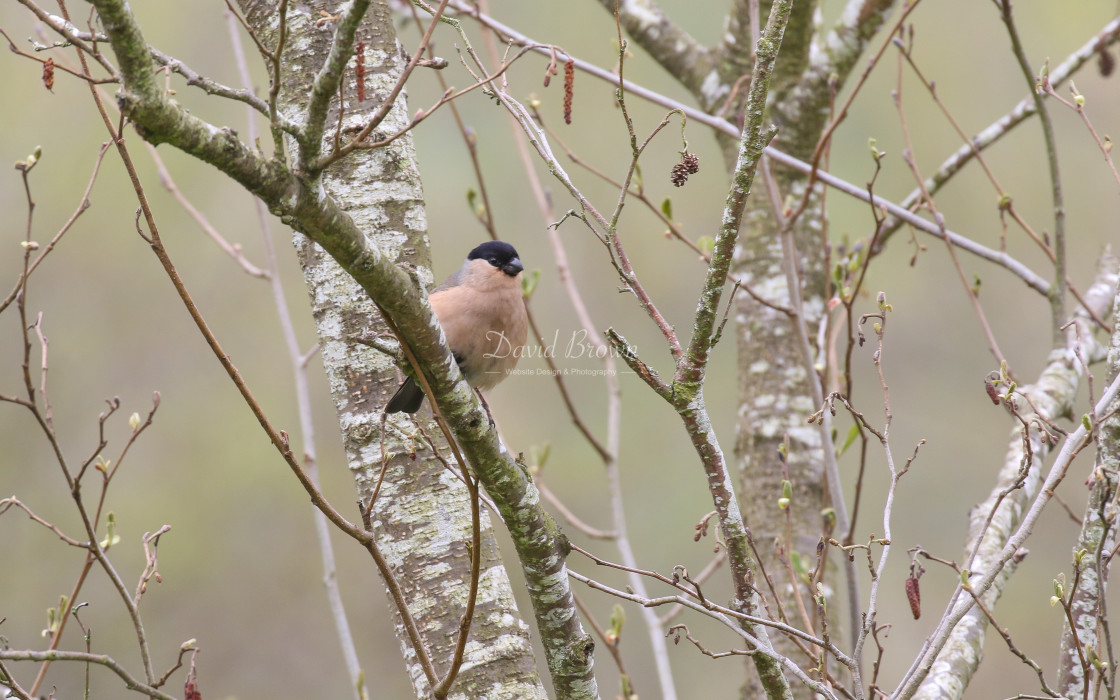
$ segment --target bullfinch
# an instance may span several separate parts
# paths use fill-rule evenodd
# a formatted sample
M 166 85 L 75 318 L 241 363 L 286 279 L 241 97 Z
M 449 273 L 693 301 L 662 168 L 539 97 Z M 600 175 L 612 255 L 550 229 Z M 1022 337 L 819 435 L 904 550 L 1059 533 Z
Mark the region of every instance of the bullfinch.
M 488 390 L 501 381 L 516 365 L 527 338 L 527 314 L 522 297 L 521 284 L 522 264 L 515 249 L 506 242 L 489 241 L 473 249 L 460 269 L 432 291 L 429 300 L 446 336 L 448 344 L 468 384 L 478 390 Z M 385 406 L 385 413 L 414 413 L 418 411 L 425 396 L 420 386 L 409 376 Z

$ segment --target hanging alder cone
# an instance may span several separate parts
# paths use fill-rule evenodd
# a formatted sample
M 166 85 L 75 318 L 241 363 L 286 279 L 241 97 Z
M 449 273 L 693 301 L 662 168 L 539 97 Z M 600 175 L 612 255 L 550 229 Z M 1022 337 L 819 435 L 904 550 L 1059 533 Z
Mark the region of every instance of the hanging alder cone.
M 674 186 L 680 187 L 684 185 L 687 180 L 689 175 L 699 172 L 699 158 L 693 153 L 686 152 L 682 154 L 680 162 L 674 166 L 671 172 L 671 181 Z

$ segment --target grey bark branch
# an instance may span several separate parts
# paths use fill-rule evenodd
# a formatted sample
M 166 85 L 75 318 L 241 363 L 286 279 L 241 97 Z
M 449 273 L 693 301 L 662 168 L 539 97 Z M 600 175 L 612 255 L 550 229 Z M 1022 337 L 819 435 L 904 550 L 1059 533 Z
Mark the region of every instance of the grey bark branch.
M 982 601 L 991 610 L 1011 575 L 1004 567 L 1008 547 L 1020 534 L 1029 509 L 1033 511 L 1040 496 L 1053 487 L 1053 467 L 1049 478 L 1042 473 L 1044 461 L 1052 449 L 1034 426 L 1024 437 L 1022 424 L 1016 421 L 1004 463 L 989 497 L 971 511 L 969 534 L 965 549 L 966 567 L 974 576 L 973 583 Z M 958 590 L 941 622 L 894 696 L 902 698 L 960 698 L 979 664 L 988 619 L 972 603 L 972 599 Z M 1018 411 L 1026 421 L 1041 419 L 1048 423 L 1071 411 L 1084 368 L 1077 354 L 1092 345 L 1091 323 L 1071 327 L 1064 346 L 1054 350 L 1036 383 L 1018 389 L 1030 398 L 1037 415 L 1025 401 L 1018 401 Z M 1086 299 L 1098 316 L 1107 312 L 1120 279 L 1120 261 L 1107 253 L 1102 259 L 1096 280 L 1086 294 Z M 1008 490 L 1022 479 L 1021 489 Z M 1085 319 L 1084 309 L 1078 312 Z
M 793 80 L 774 102 L 773 107 L 783 132 L 782 148 L 790 154 L 807 159 L 815 146 L 827 117 L 830 98 L 830 81 L 834 81 L 834 89 L 838 91 L 847 81 L 869 42 L 879 30 L 898 0 L 849 0 L 842 13 L 827 35 L 812 38 L 808 59 L 800 76 Z
M 760 23 L 759 0 L 732 0 L 725 21 L 723 37 L 713 52 L 717 64 L 733 66 L 733 71 L 744 75 L 749 74 L 754 58 L 754 47 L 761 28 L 755 24 Z
M 744 488 L 755 496 L 744 503 L 747 518 L 756 525 L 756 542 L 784 541 L 785 557 L 812 552 L 821 536 L 829 534 L 821 522 L 820 511 L 831 506 L 838 514 L 847 511 L 835 479 L 828 480 L 824 451 L 833 449 L 827 435 L 806 425 L 805 416 L 819 408 L 812 397 L 821 395 L 814 361 L 806 361 L 805 352 L 816 353 L 820 348 L 804 348 L 803 338 L 813 338 L 824 314 L 828 287 L 821 203 L 822 187 L 808 187 L 805 169 L 789 167 L 794 158 L 807 159 L 814 150 L 828 120 L 833 90 L 844 85 L 856 62 L 894 3 L 850 1 L 824 42 L 802 24 L 796 42 L 782 58 L 792 66 L 776 85 L 771 107 L 780 135 L 767 154 L 781 151 L 781 164 L 765 182 L 768 199 L 781 203 L 786 197 L 809 200 L 806 212 L 785 232 L 778 210 L 761 204 L 748 213 L 736 258 L 735 274 L 752 288 L 785 306 L 800 298 L 795 320 L 801 329 L 790 329 L 791 319 L 739 292 L 736 305 L 740 398 L 736 452 Z M 789 541 L 774 517 L 773 505 L 783 493 L 774 455 L 788 438 L 789 449 L 785 461 L 793 491 Z M 848 634 L 854 641 L 861 625 L 858 582 L 850 566 L 844 573 L 847 585 L 836 589 L 847 590 Z M 763 563 L 781 591 L 801 584 L 790 575 L 776 549 L 763 550 Z M 790 277 L 786 247 L 799 251 L 796 277 Z M 785 593 L 786 605 L 792 610 L 794 596 Z M 833 615 L 841 606 L 829 603 L 828 609 Z M 861 676 L 857 657 L 854 678 Z M 800 289 L 791 289 L 789 282 L 800 283 Z
M 710 423 L 703 397 L 703 383 L 714 338 L 723 286 L 730 268 L 743 214 L 765 146 L 773 132 L 764 133 L 763 125 L 766 101 L 776 60 L 791 13 L 792 2 L 777 0 L 772 7 L 765 31 L 758 44 L 742 134 L 740 138 L 736 163 L 712 257 L 701 294 L 693 326 L 692 338 L 679 362 L 673 385 L 673 404 L 677 409 L 704 464 L 709 486 L 728 547 L 728 556 L 737 598 L 735 607 L 749 613 L 756 611 L 761 602 L 750 583 L 759 565 L 748 546 L 746 524 L 741 514 L 727 462 Z M 772 654 L 757 654 L 754 659 L 762 686 L 768 697 L 793 697 L 790 688 Z M 764 628 L 755 626 L 746 630 L 757 637 L 759 646 L 770 652 L 770 644 Z
M 1101 686 L 1092 677 L 1094 667 L 1084 667 L 1078 648 L 1089 649 L 1106 664 L 1097 670 L 1097 674 L 1107 674 L 1110 688 L 1115 675 L 1111 644 L 1106 642 L 1101 649 L 1102 626 L 1110 624 L 1106 597 L 1111 552 L 1115 551 L 1118 543 L 1117 528 L 1118 505 L 1116 501 L 1117 482 L 1120 471 L 1120 399 L 1116 399 L 1105 409 L 1111 415 L 1102 422 L 1097 438 L 1097 463 L 1092 475 L 1082 527 L 1073 549 L 1075 570 L 1068 579 L 1071 589 L 1068 600 L 1075 626 L 1064 624 L 1060 651 L 1058 691 L 1068 698 L 1098 697 L 1095 690 Z M 1113 330 L 1107 356 L 1107 380 L 1112 383 L 1120 373 L 1120 287 L 1113 302 Z
M 337 93 L 348 62 L 353 53 L 356 34 L 370 4 L 370 0 L 354 0 L 346 5 L 335 23 L 337 27 L 335 35 L 327 47 L 327 55 L 312 57 L 321 60 L 321 66 L 310 87 L 310 96 L 306 105 L 306 115 L 300 140 L 300 153 L 296 168 L 303 170 L 317 160 L 323 146 L 323 139 L 328 113 L 333 103 L 335 111 L 339 108 L 334 99 Z M 395 35 L 391 42 L 383 40 L 378 48 L 385 50 L 396 47 Z M 290 99 L 303 100 L 301 95 Z M 292 9 L 293 14 L 299 10 Z
M 1090 487 L 1081 530 L 1073 549 L 1074 568 L 1067 580 L 1072 589 L 1063 604 L 1068 604 L 1074 624 L 1064 622 L 1060 646 L 1058 691 L 1064 696 L 1096 698 L 1093 666 L 1083 663 L 1088 650 L 1107 663 L 1098 673 L 1110 674 L 1114 660 L 1100 649 L 1102 626 L 1108 624 L 1106 594 L 1111 555 L 1117 545 L 1117 505 L 1115 501 L 1117 486 L 1117 470 L 1120 466 L 1120 414 L 1114 413 L 1101 424 L 1097 439 L 1097 464 L 1090 479 Z M 1107 378 L 1111 383 L 1120 373 L 1120 298 L 1113 306 L 1113 332 L 1108 354 Z M 1110 412 L 1120 410 L 1120 400 L 1114 400 L 1106 410 Z
M 598 0 L 605 9 L 613 15 L 617 1 L 620 22 L 627 33 L 664 68 L 695 95 L 699 95 L 713 66 L 711 52 L 673 22 L 653 0 Z

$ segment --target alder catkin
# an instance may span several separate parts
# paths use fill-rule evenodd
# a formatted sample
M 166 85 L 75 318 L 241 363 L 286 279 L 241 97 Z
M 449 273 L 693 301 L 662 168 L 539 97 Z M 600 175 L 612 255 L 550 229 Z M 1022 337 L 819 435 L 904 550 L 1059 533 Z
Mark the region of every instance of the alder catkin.
M 905 590 L 912 614 L 915 620 L 920 619 L 921 610 L 919 580 L 912 576 L 906 579 L 905 586 Z
M 364 60 L 365 42 L 357 42 L 355 50 L 355 62 L 356 86 L 357 98 L 359 102 L 364 102 L 366 98 L 365 95 L 365 76 L 366 68 Z
M 574 60 L 570 59 L 565 63 L 564 74 L 564 119 L 566 124 L 570 125 L 572 122 L 571 116 L 575 71 L 575 65 Z

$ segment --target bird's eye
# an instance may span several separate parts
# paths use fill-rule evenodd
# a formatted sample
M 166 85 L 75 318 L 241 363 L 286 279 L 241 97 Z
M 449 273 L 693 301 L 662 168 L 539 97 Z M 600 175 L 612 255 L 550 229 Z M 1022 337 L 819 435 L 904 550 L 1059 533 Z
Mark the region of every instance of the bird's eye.
M 490 264 L 494 266 L 498 266 L 498 261 L 496 257 L 490 257 L 488 260 Z

